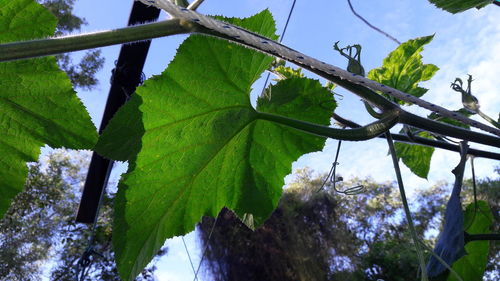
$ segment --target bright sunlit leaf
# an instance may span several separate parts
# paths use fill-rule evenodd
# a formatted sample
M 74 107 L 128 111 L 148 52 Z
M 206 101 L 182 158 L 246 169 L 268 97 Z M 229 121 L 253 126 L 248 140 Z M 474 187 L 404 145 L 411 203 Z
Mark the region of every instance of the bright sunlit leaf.
M 419 82 L 430 80 L 439 68 L 432 64 L 423 64 L 421 53 L 424 45 L 429 43 L 433 38 L 433 36 L 426 36 L 409 40 L 401 44 L 384 59 L 382 67 L 377 68 L 370 70 L 367 76 L 370 79 L 412 95 L 418 97 L 420 97 L 426 93 L 428 89 L 417 86 Z M 404 104 L 406 103 L 398 99 L 398 103 Z M 390 99 L 395 100 L 392 96 L 385 96 Z
M 409 169 L 416 175 L 422 178 L 427 178 L 430 168 L 430 163 L 433 153 L 435 149 L 433 147 L 396 142 L 395 145 L 396 152 L 398 156 Z M 430 138 L 429 134 L 425 133 L 422 133 L 418 136 Z
M 8 208 L 13 197 L 23 189 L 28 170 L 25 162 L 36 161 L 41 148 L 45 143 L 55 148 L 62 147 L 80 149 L 92 147 L 97 139 L 97 132 L 80 100 L 78 99 L 66 74 L 58 68 L 54 57 L 32 59 L 0 63 L 0 129 L 1 133 L 0 146 L 0 219 Z M 56 27 L 56 18 L 44 8 L 32 0 L 0 0 L 0 43 L 45 37 L 53 35 Z
M 233 209 L 241 217 L 251 215 L 256 226 L 262 223 L 276 207 L 281 194 L 285 176 L 291 172 L 291 164 L 302 154 L 323 149 L 325 139 L 265 120 L 259 120 L 257 111 L 250 104 L 250 93 L 252 84 L 272 62 L 273 58 L 240 46 L 222 40 L 201 36 L 191 36 L 179 47 L 176 57 L 162 75 L 151 78 L 140 87 L 129 103 L 122 108 L 111 122 L 99 142 L 97 150 L 110 158 L 129 160 L 129 170 L 120 185 L 117 199 L 113 239 L 120 274 L 126 280 L 132 280 L 152 258 L 167 238 L 188 233 L 204 215 L 216 216 L 223 206 Z M 331 92 L 314 79 L 294 78 L 281 81 L 270 89 L 272 99 L 260 98 L 257 103 L 257 110 L 324 125 L 328 125 L 335 106 Z M 237 24 L 271 38 L 276 30 L 270 12 L 266 11 L 245 20 L 231 20 Z
M 420 97 L 426 93 L 428 89 L 419 87 L 417 83 L 429 80 L 436 72 L 439 68 L 432 64 L 423 64 L 421 53 L 424 45 L 430 42 L 434 36 L 427 36 L 410 40 L 401 44 L 384 59 L 382 67 L 372 69 L 368 74 L 368 78 L 394 88 L 415 96 Z M 398 157 L 402 159 L 403 163 L 416 175 L 426 179 L 430 168 L 430 163 L 434 148 L 411 144 L 397 143 L 395 147 L 396 148 Z M 406 103 L 390 96 L 384 95 L 389 99 L 404 105 Z

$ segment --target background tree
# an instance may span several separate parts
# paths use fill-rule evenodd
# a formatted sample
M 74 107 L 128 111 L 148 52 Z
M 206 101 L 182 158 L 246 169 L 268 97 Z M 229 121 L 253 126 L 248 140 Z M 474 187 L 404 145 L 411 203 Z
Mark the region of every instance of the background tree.
M 98 49 L 93 49 L 91 50 L 87 50 L 78 63 L 74 64 L 71 57 L 68 53 L 60 54 L 56 56 L 59 67 L 67 73 L 74 87 L 78 87 L 87 90 L 94 88 L 99 83 L 95 75 L 103 66 L 105 60 L 101 55 L 101 51 Z M 81 18 L 73 14 L 73 8 L 75 0 L 38 0 L 39 3 L 43 5 L 53 14 L 57 17 L 58 21 L 57 29 L 55 35 L 58 36 L 68 34 L 75 31 L 80 31 L 81 26 L 87 24 L 85 18 Z
M 209 280 L 283 280 L 408 280 L 408 276 L 418 276 L 418 266 L 413 248 L 408 247 L 409 235 L 402 211 L 397 188 L 390 183 L 378 184 L 369 179 L 364 180 L 354 179 L 344 183 L 337 183 L 337 188 L 342 191 L 347 187 L 362 184 L 365 188 L 364 192 L 352 196 L 340 194 L 333 190 L 333 185 L 329 180 L 321 192 L 318 192 L 326 176 L 313 177 L 311 170 L 306 169 L 297 171 L 296 179 L 285 191 L 278 208 L 262 227 L 253 232 L 246 226 L 229 210 L 223 209 L 220 213 L 210 239 L 208 238 L 215 219 L 205 217 L 198 227 L 200 240 L 203 247 L 207 246 L 206 258 L 204 264 Z M 433 244 L 441 224 L 442 215 L 449 195 L 449 187 L 444 183 L 428 189 L 417 191 L 413 206 L 416 227 L 420 237 L 426 237 L 429 244 Z M 488 198 L 493 210 L 498 210 L 498 194 L 494 195 L 497 190 L 499 178 L 482 180 L 478 186 L 478 193 L 483 197 Z M 493 248 L 487 272 L 498 272 L 498 255 Z M 463 193 L 466 202 L 471 202 L 472 194 L 469 182 Z M 498 230 L 499 223 L 497 219 L 495 226 Z
M 74 191 L 76 187 L 71 185 L 79 183 L 82 179 L 79 170 L 79 166 L 61 154 L 54 154 L 49 157 L 46 168 L 40 162 L 29 166 L 29 173 L 24 192 L 20 193 L 15 199 L 14 203 L 0 223 L 0 259 L 2 263 L 0 270 L 0 280 L 40 280 L 43 262 L 51 257 L 52 244 L 61 238 L 53 236 L 65 230 L 66 223 L 70 220 L 75 207 L 75 198 Z
M 42 280 L 42 274 L 47 265 L 51 265 L 50 271 L 50 280 L 74 280 L 78 272 L 78 263 L 88 244 L 89 239 L 93 232 L 90 225 L 74 224 L 74 217 L 79 201 L 79 197 L 85 176 L 85 172 L 89 158 L 87 154 L 60 151 L 49 155 L 47 161 L 36 163 L 30 166 L 28 179 L 24 191 L 17 196 L 3 220 L 0 221 L 0 259 L 2 263 L 0 270 L 0 280 L 18 281 L 31 280 Z M 111 245 L 112 221 L 112 202 L 115 194 L 106 194 L 102 205 L 93 248 L 96 254 L 92 255 L 85 280 L 120 280 L 117 272 Z M 136 280 L 154 280 L 153 273 L 156 268 L 153 262 Z M 167 249 L 163 248 L 157 257 L 166 254 Z

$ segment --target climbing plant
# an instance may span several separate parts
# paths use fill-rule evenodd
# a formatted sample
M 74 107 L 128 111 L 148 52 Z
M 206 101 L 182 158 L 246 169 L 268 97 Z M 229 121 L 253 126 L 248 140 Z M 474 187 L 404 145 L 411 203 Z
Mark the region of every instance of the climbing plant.
M 0 163 L 0 217 L 4 214 L 12 199 L 22 188 L 27 172 L 25 163 L 36 160 L 41 145 L 82 149 L 92 149 L 110 159 L 128 161 L 129 169 L 120 183 L 116 201 L 113 240 L 119 272 L 124 280 L 132 280 L 149 262 L 168 238 L 190 232 L 203 215 L 216 216 L 222 207 L 229 207 L 240 217 L 252 218 L 255 225 L 261 225 L 277 205 L 285 177 L 291 170 L 291 163 L 305 153 L 322 150 L 327 138 L 356 141 L 366 140 L 383 135 L 387 139 L 393 158 L 402 197 L 405 204 L 404 189 L 397 164 L 399 157 L 417 176 L 426 177 L 433 149 L 417 145 L 399 144 L 394 148 L 392 138 L 460 151 L 463 158 L 456 170 L 455 201 L 451 205 L 461 213 L 459 195 L 466 154 L 499 159 L 498 153 L 468 149 L 468 143 L 481 143 L 492 149 L 500 146 L 500 131 L 497 120 L 489 120 L 492 126 L 467 118 L 473 112 L 461 110 L 451 111 L 420 99 L 427 92 L 417 84 L 430 79 L 437 70 L 436 66 L 423 63 L 420 53 L 433 36 L 417 38 L 403 43 L 388 56 L 380 68 L 369 71 L 366 79 L 358 56 L 349 57 L 349 72 L 312 58 L 273 41 L 276 37 L 273 18 L 268 10 L 245 19 L 219 17 L 215 20 L 193 12 L 199 3 L 182 8 L 166 0 L 140 2 L 161 8 L 173 15 L 174 19 L 116 30 L 38 40 L 22 41 L 54 35 L 56 20 L 47 10 L 32 0 L 0 0 L 0 117 L 1 138 L 0 149 L 3 157 Z M 211 36 L 193 35 L 180 46 L 174 59 L 164 72 L 145 81 L 114 117 L 100 137 L 84 107 L 77 98 L 70 82 L 51 55 L 72 51 L 160 37 L 180 33 L 199 33 Z M 330 118 L 336 107 L 331 85 L 323 85 L 317 80 L 295 75 L 271 85 L 253 108 L 249 97 L 252 85 L 272 64 L 274 55 L 311 71 L 363 98 L 369 112 L 376 120 L 371 124 L 360 126 L 339 117 L 335 119 L 348 128 L 338 129 L 330 127 Z M 404 204 L 413 239 L 419 258 L 422 280 L 428 280 L 420 243 L 413 228 L 408 206 Z M 487 230 L 489 216 L 471 216 L 469 210 L 465 218 L 451 215 L 451 221 L 472 224 L 471 218 L 487 218 L 476 229 Z M 435 257 L 440 262 L 452 263 L 461 257 L 464 244 L 450 245 L 453 254 L 451 258 Z M 429 118 L 420 117 L 403 109 L 411 103 L 432 111 Z M 388 130 L 398 123 L 404 124 L 406 135 L 392 134 Z M 450 137 L 462 140 L 460 147 L 442 140 Z M 447 263 L 443 268 L 431 266 L 432 273 L 440 274 L 449 267 Z M 452 230 L 454 237 L 463 230 L 463 225 L 455 224 Z M 487 206 L 480 205 L 481 213 L 489 213 Z M 469 127 L 480 128 L 483 132 L 472 131 Z M 464 109 L 470 109 L 470 103 L 464 103 Z M 462 269 L 471 264 L 463 261 Z M 468 271 L 456 269 L 451 273 Z

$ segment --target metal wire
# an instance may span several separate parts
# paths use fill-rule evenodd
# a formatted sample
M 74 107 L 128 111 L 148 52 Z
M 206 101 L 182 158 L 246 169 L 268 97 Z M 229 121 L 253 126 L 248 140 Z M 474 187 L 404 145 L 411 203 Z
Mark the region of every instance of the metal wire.
M 194 280 L 197 280 L 196 272 L 188 249 L 183 236 L 181 238 L 185 249 L 192 269 L 193 270 L 193 274 L 195 274 Z
M 378 28 L 370 23 L 363 17 L 356 12 L 352 5 L 350 0 L 347 0 L 349 6 L 353 14 L 361 20 L 367 25 L 371 28 L 378 32 L 382 34 L 399 45 L 402 43 L 394 37 L 382 30 Z
M 207 242 L 203 251 L 199 264 L 195 273 L 195 276 L 193 280 L 197 280 L 197 275 L 200 269 L 204 258 L 210 242 L 212 234 L 215 228 L 220 212 L 219 213 L 215 219 L 215 220 L 212 226 L 208 237 Z
M 324 187 L 329 180 L 333 185 L 332 187 L 335 192 L 346 195 L 356 195 L 361 193 L 365 191 L 365 189 L 364 185 L 358 185 L 351 187 L 349 187 L 343 190 L 337 189 L 336 184 L 338 182 L 344 181 L 342 177 L 337 177 L 336 174 L 336 169 L 337 165 L 339 165 L 338 159 L 340 151 L 342 141 L 340 140 L 339 139 L 336 153 L 335 158 L 329 173 L 323 182 L 322 185 L 316 192 L 320 192 Z
M 295 6 L 296 2 L 296 0 L 293 0 L 293 2 L 288 15 L 284 28 L 279 39 L 280 44 L 281 43 L 283 39 L 287 29 L 289 22 Z M 261 94 L 263 94 L 264 93 L 270 77 L 270 72 L 267 72 L 266 78 L 262 89 Z

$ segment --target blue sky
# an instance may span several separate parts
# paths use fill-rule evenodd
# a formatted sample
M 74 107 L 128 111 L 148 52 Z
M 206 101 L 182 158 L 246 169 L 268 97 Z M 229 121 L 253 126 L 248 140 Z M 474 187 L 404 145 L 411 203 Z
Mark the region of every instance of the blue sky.
M 495 117 L 500 109 L 500 80 L 497 76 L 500 63 L 500 8 L 491 5 L 478 11 L 474 9 L 458 15 L 452 15 L 436 8 L 424 0 L 373 0 L 369 1 L 351 0 L 357 11 L 373 24 L 389 33 L 403 42 L 416 37 L 435 34 L 434 40 L 426 46 L 423 54 L 425 63 L 432 63 L 441 68 L 432 80 L 421 84 L 431 90 L 423 97 L 432 102 L 451 109 L 459 108 L 461 103 L 458 93 L 452 91 L 448 85 L 457 77 L 466 78 L 467 73 L 474 75 L 473 94 L 479 99 L 483 111 Z M 381 65 L 383 58 L 396 47 L 395 43 L 369 28 L 351 13 L 346 0 L 312 1 L 298 0 L 283 43 L 309 55 L 344 68 L 347 62 L 332 49 L 333 42 L 340 41 L 341 45 L 360 43 L 363 47 L 362 62 L 367 71 Z M 363 177 L 370 176 L 379 181 L 393 181 L 395 177 L 384 140 L 372 140 L 364 142 L 344 142 L 340 157 L 338 171 L 346 178 L 353 176 Z M 280 34 L 293 0 L 206 0 L 198 10 L 205 14 L 246 17 L 267 8 L 273 13 Z M 132 1 L 105 0 L 76 1 L 75 13 L 86 18 L 89 23 L 82 31 L 106 30 L 126 26 Z M 408 189 L 427 188 L 441 180 L 452 181 L 451 169 L 458 163 L 458 154 L 444 151 L 435 151 L 428 180 L 421 179 L 411 174 L 408 169 L 403 168 L 403 178 Z M 95 91 L 78 93 L 92 115 L 94 122 L 99 123 L 109 88 L 109 80 L 114 61 L 117 57 L 120 46 L 101 48 L 107 60 L 104 68 L 99 74 L 100 84 Z M 177 238 L 168 242 L 170 249 L 169 255 L 158 264 L 158 280 L 194 280 L 181 240 Z M 171 60 L 178 46 L 186 36 L 173 36 L 153 41 L 144 72 L 148 78 L 163 71 Z M 293 165 L 294 169 L 308 166 L 321 173 L 327 172 L 333 160 L 336 146 L 336 140 L 328 140 L 325 149 L 321 152 L 308 154 L 302 157 Z M 343 97 L 336 112 L 359 123 L 366 123 L 370 120 L 358 98 L 347 92 L 339 90 Z M 500 163 L 482 159 L 476 159 L 476 172 L 479 177 L 494 176 L 493 168 Z M 196 238 L 191 234 L 186 238 L 192 256 L 197 255 Z M 417 108 L 409 109 L 425 117 L 426 112 Z M 256 83 L 254 89 L 262 89 L 261 81 Z M 160 18 L 164 19 L 168 16 L 164 12 Z M 293 175 L 286 178 L 291 181 Z

